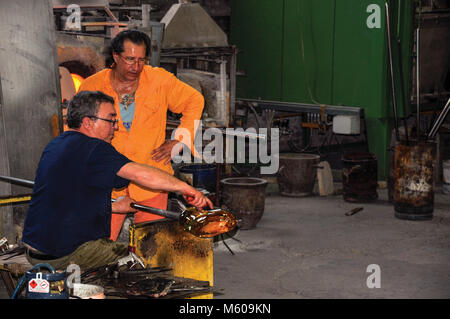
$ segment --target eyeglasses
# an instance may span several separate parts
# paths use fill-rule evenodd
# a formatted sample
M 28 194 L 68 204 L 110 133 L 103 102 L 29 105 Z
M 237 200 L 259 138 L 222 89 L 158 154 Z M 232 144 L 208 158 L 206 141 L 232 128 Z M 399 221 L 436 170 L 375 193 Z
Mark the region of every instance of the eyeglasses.
M 136 58 L 138 59 L 131 57 L 123 57 L 123 56 L 119 54 L 119 56 L 126 64 L 131 65 L 137 63 L 140 65 L 142 65 L 146 63 L 147 62 L 147 58 Z
M 105 121 L 110 123 L 113 124 L 114 127 L 117 123 L 118 125 L 119 120 L 117 119 L 113 120 L 102 118 L 95 116 L 89 116 L 89 118 L 97 119 Z

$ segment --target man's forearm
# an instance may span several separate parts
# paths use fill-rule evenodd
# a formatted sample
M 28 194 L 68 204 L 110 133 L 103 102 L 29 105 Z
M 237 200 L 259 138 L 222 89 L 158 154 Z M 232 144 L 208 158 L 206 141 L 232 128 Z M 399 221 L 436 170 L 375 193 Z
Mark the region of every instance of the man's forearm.
M 155 190 L 160 190 L 172 192 L 183 192 L 190 188 L 186 183 L 163 171 L 157 168 L 142 164 L 132 162 L 125 165 L 121 168 L 117 174 L 118 176 L 122 177 L 142 186 Z

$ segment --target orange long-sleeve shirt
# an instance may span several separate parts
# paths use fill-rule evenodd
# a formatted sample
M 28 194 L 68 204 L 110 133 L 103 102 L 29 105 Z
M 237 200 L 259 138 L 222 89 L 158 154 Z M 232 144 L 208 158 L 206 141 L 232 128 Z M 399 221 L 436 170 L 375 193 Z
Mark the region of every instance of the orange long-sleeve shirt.
M 163 161 L 157 162 L 152 159 L 152 151 L 162 145 L 166 138 L 166 124 L 167 110 L 182 114 L 181 122 L 177 129 L 186 129 L 190 132 L 191 141 L 182 141 L 192 149 L 196 130 L 195 121 L 201 118 L 204 105 L 204 99 L 201 93 L 178 79 L 171 73 L 161 68 L 156 68 L 149 66 L 145 66 L 140 74 L 139 85 L 135 94 L 135 111 L 131 127 L 128 132 L 124 126 L 120 116 L 119 99 L 110 82 L 111 69 L 105 69 L 85 79 L 81 85 L 79 91 L 90 90 L 98 90 L 113 97 L 115 101 L 115 109 L 118 115 L 119 127 L 111 144 L 120 152 L 135 162 L 147 164 L 161 169 L 173 175 L 171 163 L 164 165 Z M 127 194 L 138 201 L 149 199 L 160 193 L 142 188 L 136 184 L 130 183 Z M 120 196 L 125 192 L 117 192 L 112 196 Z

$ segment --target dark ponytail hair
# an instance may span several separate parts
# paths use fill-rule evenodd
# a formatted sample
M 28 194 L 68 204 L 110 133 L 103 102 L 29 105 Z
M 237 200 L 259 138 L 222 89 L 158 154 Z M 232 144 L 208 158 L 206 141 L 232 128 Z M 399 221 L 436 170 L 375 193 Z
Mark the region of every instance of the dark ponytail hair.
M 112 39 L 110 44 L 105 53 L 106 57 L 105 60 L 105 64 L 107 68 L 112 68 L 114 63 L 113 53 L 119 54 L 124 51 L 124 41 L 129 40 L 135 44 L 139 45 L 143 44 L 146 46 L 146 50 L 145 55 L 147 59 L 150 53 L 150 46 L 151 44 L 149 36 L 145 33 L 134 29 L 129 30 L 124 30 L 119 33 Z

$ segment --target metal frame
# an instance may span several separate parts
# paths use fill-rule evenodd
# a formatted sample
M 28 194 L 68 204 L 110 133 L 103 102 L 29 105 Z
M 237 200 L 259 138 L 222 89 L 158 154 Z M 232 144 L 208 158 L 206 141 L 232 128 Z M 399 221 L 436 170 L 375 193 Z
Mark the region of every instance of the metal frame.
M 228 46 L 226 47 L 210 47 L 200 48 L 196 47 L 190 48 L 163 48 L 161 51 L 161 59 L 165 58 L 168 59 L 176 59 L 177 63 L 182 63 L 184 59 L 206 60 L 212 62 L 218 63 L 221 68 L 220 77 L 221 75 L 221 90 L 226 90 L 226 63 L 229 63 L 229 74 L 228 74 L 230 81 L 229 113 L 227 109 L 226 112 L 229 118 L 225 121 L 227 122 L 225 126 L 229 126 L 229 124 L 234 122 L 235 113 L 236 91 L 236 70 L 237 50 L 235 46 Z
M 250 99 L 236 99 L 236 104 L 239 105 L 250 106 L 264 110 L 265 109 L 269 109 L 279 111 L 292 112 L 315 113 L 322 113 L 322 107 L 324 108 L 327 115 L 350 115 L 362 117 L 364 116 L 364 109 L 360 107 L 339 106 L 310 104 L 289 102 L 273 101 Z

